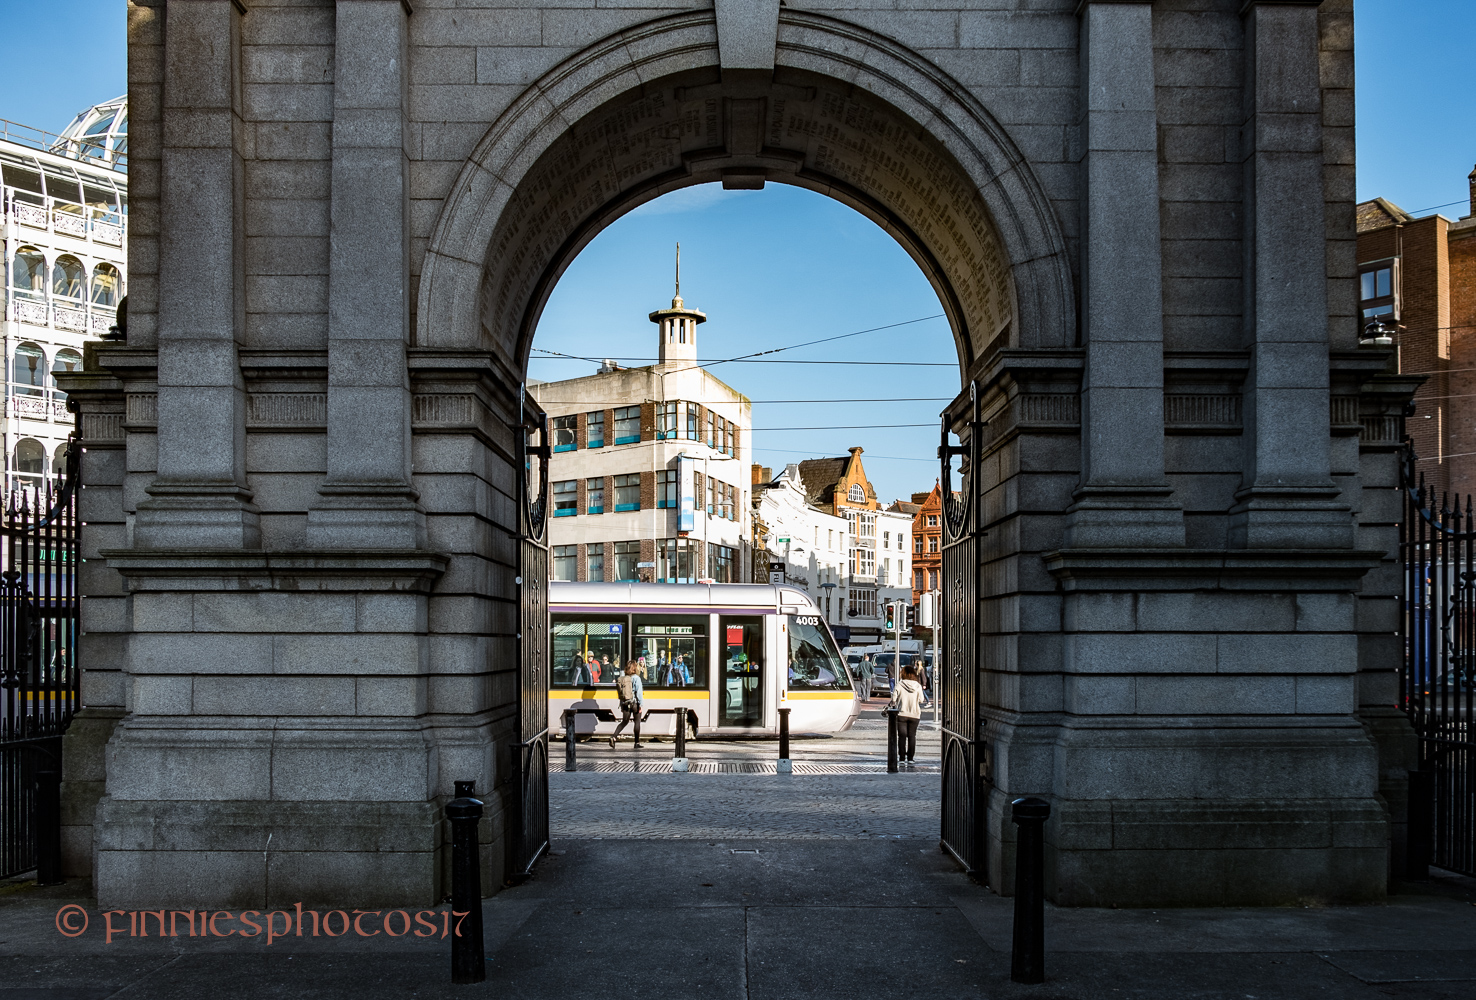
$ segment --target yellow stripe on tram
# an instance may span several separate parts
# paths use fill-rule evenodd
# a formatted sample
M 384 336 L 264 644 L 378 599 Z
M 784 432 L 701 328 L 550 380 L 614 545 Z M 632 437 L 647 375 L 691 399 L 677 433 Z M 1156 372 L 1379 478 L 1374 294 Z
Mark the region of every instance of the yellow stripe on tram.
M 789 691 L 787 695 L 787 700 L 838 700 L 849 701 L 855 699 L 855 694 L 851 692 Z
M 600 700 L 618 703 L 618 696 L 612 689 L 604 688 L 599 690 L 589 689 L 578 690 L 572 689 L 555 690 L 550 692 L 550 700 L 576 698 L 583 700 Z M 643 700 L 690 700 L 695 694 L 706 698 L 709 694 L 708 688 L 692 687 L 687 689 L 654 690 L 646 689 L 643 693 Z

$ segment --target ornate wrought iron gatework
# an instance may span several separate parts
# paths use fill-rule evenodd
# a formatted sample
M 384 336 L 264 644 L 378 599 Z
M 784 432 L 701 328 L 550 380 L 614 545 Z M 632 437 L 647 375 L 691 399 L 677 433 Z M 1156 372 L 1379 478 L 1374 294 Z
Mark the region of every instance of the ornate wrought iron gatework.
M 78 706 L 78 672 L 75 656 L 77 631 L 76 568 L 78 528 L 75 485 L 82 451 L 74 437 L 68 447 L 66 469 L 61 483 L 18 489 L 5 498 L 0 518 L 4 570 L 0 574 L 0 877 L 10 877 L 36 869 L 41 883 L 60 880 L 59 782 L 62 738 Z
M 1418 736 L 1420 768 L 1426 788 L 1433 789 L 1432 802 L 1420 803 L 1412 782 L 1410 830 L 1411 841 L 1429 832 L 1429 862 L 1451 871 L 1476 877 L 1476 789 L 1472 766 L 1476 750 L 1473 722 L 1476 718 L 1476 516 L 1470 496 L 1434 492 L 1415 474 L 1415 453 L 1407 445 L 1402 478 L 1405 501 L 1401 546 L 1406 582 L 1405 658 L 1399 700 Z M 1413 811 L 1429 805 L 1430 817 L 1416 816 Z
M 983 823 L 986 800 L 981 782 L 982 744 L 980 737 L 978 702 L 978 640 L 977 627 L 980 515 L 975 495 L 981 433 L 979 386 L 975 382 L 942 415 L 940 450 L 942 513 L 942 620 L 943 644 L 941 670 L 942 722 L 942 773 L 941 844 L 972 874 L 985 872 Z M 963 457 L 959 490 L 954 494 L 951 459 L 956 456 Z M 950 432 L 957 432 L 961 444 L 949 445 Z
M 548 596 L 550 557 L 547 534 L 551 442 L 547 416 L 530 400 L 524 400 L 525 426 L 522 443 L 521 520 L 519 550 L 519 672 L 518 737 L 512 748 L 513 811 L 508 825 L 508 880 L 519 880 L 526 876 L 549 844 L 548 751 L 548 703 L 550 634 Z

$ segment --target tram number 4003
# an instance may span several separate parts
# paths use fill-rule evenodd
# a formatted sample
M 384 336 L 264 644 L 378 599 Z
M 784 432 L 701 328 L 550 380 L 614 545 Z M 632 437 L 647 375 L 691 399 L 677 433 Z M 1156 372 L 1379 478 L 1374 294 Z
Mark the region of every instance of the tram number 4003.
M 799 625 L 818 626 L 821 620 L 818 616 L 794 616 L 795 623 Z

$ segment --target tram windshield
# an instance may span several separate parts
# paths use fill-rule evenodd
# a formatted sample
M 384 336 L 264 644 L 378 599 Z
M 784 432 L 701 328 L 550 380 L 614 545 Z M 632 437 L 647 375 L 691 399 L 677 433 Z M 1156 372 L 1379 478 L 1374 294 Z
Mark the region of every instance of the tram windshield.
M 551 682 L 553 687 L 613 686 L 623 657 L 623 643 L 625 628 L 625 616 L 595 620 L 585 617 L 555 615 L 552 622 L 553 642 L 553 668 Z
M 789 688 L 793 690 L 845 690 L 853 688 L 853 683 L 828 631 L 818 616 L 789 616 Z
M 707 616 L 655 616 L 635 615 L 634 620 L 632 657 L 637 660 L 644 687 L 651 688 L 708 687 Z

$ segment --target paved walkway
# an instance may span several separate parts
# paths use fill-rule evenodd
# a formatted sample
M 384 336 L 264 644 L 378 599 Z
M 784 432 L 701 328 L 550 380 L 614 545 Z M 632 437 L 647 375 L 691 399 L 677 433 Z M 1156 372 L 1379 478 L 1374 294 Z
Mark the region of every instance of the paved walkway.
M 1190 910 L 1048 910 L 1048 982 L 1028 988 L 1008 981 L 1012 903 L 967 880 L 937 847 L 937 773 L 790 775 L 604 773 L 584 770 L 551 775 L 554 846 L 531 880 L 484 902 L 489 980 L 478 987 L 450 987 L 448 947 L 439 940 L 340 937 L 279 940 L 126 938 L 106 945 L 85 882 L 45 889 L 19 884 L 0 889 L 0 1000 L 267 998 L 492 997 L 511 1000 L 612 994 L 637 1000 L 923 997 L 1149 1000 L 1476 999 L 1476 884 L 1455 878 L 1404 890 L 1385 905 L 1343 908 Z M 76 939 L 63 938 L 54 925 L 58 908 L 69 903 L 88 908 L 94 929 Z M 876 730 L 860 726 L 850 740 L 825 743 L 828 752 L 867 755 Z M 758 742 L 739 749 L 703 746 L 703 752 L 764 755 L 776 748 Z M 801 760 L 819 741 L 793 750 Z

